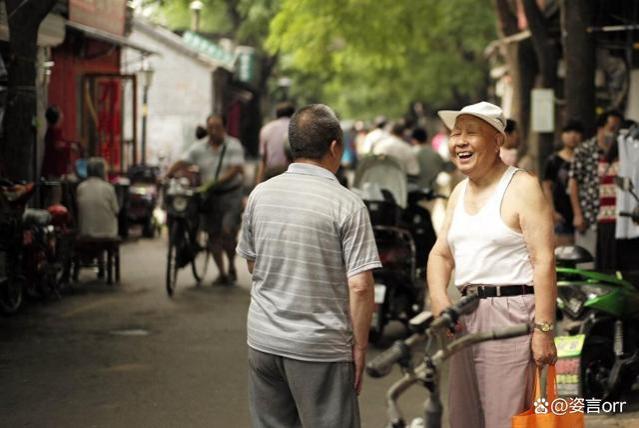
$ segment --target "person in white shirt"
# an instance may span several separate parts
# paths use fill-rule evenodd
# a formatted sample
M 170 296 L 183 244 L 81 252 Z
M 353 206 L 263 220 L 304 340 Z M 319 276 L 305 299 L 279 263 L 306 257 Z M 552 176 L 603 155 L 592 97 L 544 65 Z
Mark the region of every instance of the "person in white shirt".
M 482 427 L 491 428 L 510 428 L 512 416 L 524 411 L 532 403 L 534 366 L 553 365 L 558 357 L 553 338 L 557 292 L 554 257 L 554 234 L 551 208 L 536 177 L 504 163 L 498 155 L 504 142 L 506 121 L 501 108 L 484 101 L 456 111 L 438 111 L 440 118 L 450 130 L 449 149 L 451 158 L 466 179 L 456 186 L 449 200 L 444 225 L 428 258 L 427 277 L 432 313 L 438 315 L 451 304 L 447 289 L 452 278 L 462 295 L 476 294 L 480 299 L 479 307 L 472 313 L 461 317 L 457 334 L 489 331 L 521 323 L 534 323 L 535 330 L 531 335 L 478 344 L 453 356 L 450 361 L 449 396 L 450 408 L 459 410 L 450 413 L 450 428 Z
M 118 225 L 117 218 L 119 211 L 119 206 L 114 188 L 111 184 L 105 181 L 106 173 L 105 160 L 97 157 L 95 158 L 90 158 L 87 165 L 87 174 L 88 178 L 79 185 L 77 189 L 77 197 L 79 232 L 81 236 L 96 238 L 113 238 L 118 236 Z
M 405 127 L 401 122 L 395 122 L 391 129 L 391 135 L 376 143 L 372 149 L 373 154 L 378 155 L 386 155 L 395 158 L 401 165 L 405 173 L 409 176 L 417 176 L 420 171 L 419 165 L 416 154 L 411 145 L 402 139 Z
M 385 138 L 389 136 L 388 132 L 385 129 L 387 123 L 387 119 L 383 116 L 379 116 L 374 120 L 375 125 L 375 129 L 369 132 L 364 139 L 362 144 L 357 147 L 358 153 L 358 157 L 361 158 L 372 153 L 372 150 L 376 143 Z

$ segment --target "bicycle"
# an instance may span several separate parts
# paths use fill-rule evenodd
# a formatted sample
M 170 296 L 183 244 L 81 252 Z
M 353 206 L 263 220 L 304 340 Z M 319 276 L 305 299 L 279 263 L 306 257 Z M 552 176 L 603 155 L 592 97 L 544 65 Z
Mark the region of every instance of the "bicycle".
M 484 341 L 505 339 L 529 334 L 532 327 L 528 324 L 521 324 L 503 329 L 466 335 L 449 343 L 447 338 L 448 334 L 454 332 L 459 316 L 474 312 L 480 302 L 477 295 L 463 297 L 457 304 L 445 309 L 439 317 L 435 317 L 426 310 L 410 320 L 409 325 L 413 333 L 408 339 L 396 341 L 390 348 L 367 364 L 366 370 L 369 376 L 377 378 L 385 376 L 390 372 L 394 364 L 398 364 L 405 375 L 390 387 L 386 395 L 390 428 L 403 428 L 407 426 L 397 402 L 401 395 L 416 383 L 420 383 L 429 392 L 424 407 L 424 419 L 414 419 L 409 427 L 441 428 L 443 408 L 439 395 L 439 368 L 444 361 L 458 351 Z M 422 364 L 413 367 L 412 348 L 425 343 L 425 353 Z M 437 342 L 436 352 L 429 351 L 433 341 Z
M 165 190 L 164 200 L 167 212 L 167 222 L 169 233 L 169 238 L 167 256 L 166 281 L 166 291 L 171 298 L 176 290 L 178 270 L 190 264 L 192 273 L 199 287 L 206 274 L 210 257 L 210 251 L 208 247 L 209 234 L 200 229 L 200 220 L 199 206 L 200 200 L 199 193 L 191 187 L 190 182 L 186 177 L 170 179 Z

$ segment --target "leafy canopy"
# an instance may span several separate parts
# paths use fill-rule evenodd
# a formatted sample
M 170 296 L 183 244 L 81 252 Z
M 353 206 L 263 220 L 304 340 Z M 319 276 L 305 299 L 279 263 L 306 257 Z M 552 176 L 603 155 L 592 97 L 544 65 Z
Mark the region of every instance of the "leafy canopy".
M 407 0 L 398 2 L 393 0 L 281 0 L 281 8 L 271 23 L 266 48 L 283 56 L 280 62 L 281 71 L 302 79 L 294 79 L 293 93 L 306 96 L 313 101 L 321 100 L 335 106 L 345 117 L 369 116 L 379 113 L 398 115 L 404 113 L 410 102 L 420 100 L 434 108 L 445 106 L 449 107 L 479 97 L 487 86 L 487 64 L 482 55 L 485 46 L 496 37 L 495 16 L 490 0 Z M 308 92 L 300 84 L 308 85 Z

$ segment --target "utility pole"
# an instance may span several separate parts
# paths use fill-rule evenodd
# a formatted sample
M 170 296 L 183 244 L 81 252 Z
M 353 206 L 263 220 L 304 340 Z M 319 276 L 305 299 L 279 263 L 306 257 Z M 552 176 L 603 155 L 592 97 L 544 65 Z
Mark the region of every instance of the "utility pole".
M 10 37 L 9 42 L 10 51 L 8 67 L 7 108 L 3 123 L 5 139 L 5 143 L 0 149 L 0 157 L 4 174 L 11 180 L 32 180 L 37 177 L 38 173 L 35 169 L 33 160 L 34 144 L 36 138 L 34 126 L 36 113 L 36 75 L 37 37 L 40 24 L 55 5 L 56 0 L 5 0 Z
M 561 24 L 563 39 L 563 47 L 566 66 L 565 92 L 566 106 L 566 118 L 575 119 L 582 121 L 588 135 L 592 135 L 594 131 L 595 115 L 595 71 L 596 65 L 594 36 L 586 30 L 592 24 L 593 14 L 592 2 L 576 0 L 562 0 L 560 4 L 561 10 Z

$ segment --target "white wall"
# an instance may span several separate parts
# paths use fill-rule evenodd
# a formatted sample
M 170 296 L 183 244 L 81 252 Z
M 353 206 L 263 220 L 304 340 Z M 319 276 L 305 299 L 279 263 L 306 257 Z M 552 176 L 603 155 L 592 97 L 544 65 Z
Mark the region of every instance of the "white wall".
M 147 61 L 155 71 L 148 95 L 147 148 L 147 163 L 156 163 L 159 154 L 164 153 L 169 162 L 175 161 L 183 150 L 195 140 L 194 134 L 196 125 L 203 124 L 211 110 L 212 102 L 212 68 L 191 57 L 168 46 L 161 41 L 136 29 L 130 34 L 129 39 L 161 54 L 148 57 Z M 141 69 L 141 53 L 128 48 L 123 50 L 122 65 L 124 73 L 135 73 Z M 142 81 L 138 76 L 138 147 L 141 143 L 142 117 Z

